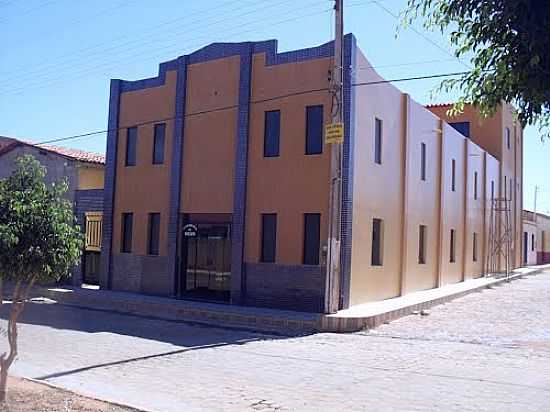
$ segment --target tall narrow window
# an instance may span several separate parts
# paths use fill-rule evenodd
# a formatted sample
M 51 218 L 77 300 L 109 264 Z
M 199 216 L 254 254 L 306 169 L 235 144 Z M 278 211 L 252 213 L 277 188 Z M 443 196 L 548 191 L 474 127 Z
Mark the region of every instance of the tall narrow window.
M 305 154 L 308 155 L 321 154 L 323 149 L 323 105 L 318 105 L 316 106 L 308 106 L 306 109 L 306 150 Z
M 531 251 L 535 251 L 535 236 L 533 233 L 531 236 Z
M 159 245 L 160 223 L 160 213 L 150 213 L 148 221 L 148 255 L 159 255 Z
M 307 265 L 318 265 L 319 263 L 320 232 L 320 214 L 316 213 L 306 213 L 304 216 L 304 244 L 303 263 Z
M 426 255 L 427 233 L 427 227 L 424 225 L 420 225 L 419 228 L 419 248 L 418 263 L 421 264 L 425 264 L 426 262 Z
M 137 127 L 131 127 L 127 129 L 126 150 L 125 166 L 136 166 L 136 158 L 137 136 Z
M 133 213 L 122 213 L 122 228 L 121 232 L 122 236 L 121 243 L 121 253 L 132 253 L 132 244 L 133 222 Z
M 451 190 L 454 192 L 456 189 L 456 163 L 455 159 L 452 159 L 451 169 L 452 167 L 451 174 Z
M 513 182 L 512 177 L 509 182 L 509 189 L 510 201 L 512 201 L 513 197 Z
M 478 171 L 474 172 L 474 200 L 477 200 L 478 198 Z
M 375 128 L 374 151 L 374 159 L 376 164 L 382 164 L 382 154 L 383 136 L 382 138 L 383 129 L 382 120 L 375 117 Z
M 507 201 L 508 200 L 507 187 L 507 176 L 504 176 L 504 197 Z
M 374 266 L 382 266 L 383 262 L 383 220 L 376 218 L 373 219 L 372 236 L 372 240 L 371 263 Z
M 491 184 L 491 201 L 493 201 L 495 196 L 495 183 L 492 179 Z
M 161 123 L 159 124 L 155 124 L 154 129 L 153 157 L 153 164 L 164 164 L 165 141 L 165 137 L 166 123 Z
M 473 235 L 473 252 L 472 256 L 473 262 L 477 262 L 478 258 L 477 252 L 478 248 L 477 235 L 478 234 L 474 232 Z
M 275 262 L 276 252 L 276 242 L 277 220 L 277 215 L 273 213 L 267 214 L 262 214 L 262 222 L 261 245 L 261 256 L 260 258 L 261 262 L 271 263 Z
M 426 179 L 426 145 L 425 143 L 421 143 L 421 180 L 425 181 Z
M 280 136 L 280 110 L 274 111 L 266 111 L 265 114 L 264 137 L 264 157 L 274 157 L 279 156 Z
M 450 234 L 450 262 L 453 263 L 455 262 L 456 258 L 456 249 L 455 245 L 456 241 L 455 236 L 455 230 L 453 229 L 451 229 Z
M 511 149 L 511 144 L 510 129 L 507 127 L 506 126 L 505 132 L 507 148 L 510 149 Z

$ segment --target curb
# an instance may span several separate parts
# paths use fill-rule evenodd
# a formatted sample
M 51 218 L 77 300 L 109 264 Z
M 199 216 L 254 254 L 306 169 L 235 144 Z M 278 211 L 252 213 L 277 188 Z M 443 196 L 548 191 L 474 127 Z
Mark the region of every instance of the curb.
M 10 375 L 13 377 L 35 383 L 35 384 L 42 385 L 49 387 L 53 389 L 60 390 L 71 393 L 77 396 L 112 405 L 123 408 L 128 408 L 133 409 L 137 412 L 153 412 L 152 410 L 148 410 L 137 407 L 130 404 L 124 404 L 114 401 L 107 400 L 81 393 L 75 390 L 66 388 L 60 385 L 56 384 L 43 380 L 36 379 L 17 375 Z

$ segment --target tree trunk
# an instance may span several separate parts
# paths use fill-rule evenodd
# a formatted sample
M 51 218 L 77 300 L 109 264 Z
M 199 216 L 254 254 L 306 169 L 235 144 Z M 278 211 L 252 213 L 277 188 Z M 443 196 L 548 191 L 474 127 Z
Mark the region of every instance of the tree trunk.
M 7 395 L 7 386 L 8 370 L 17 356 L 18 347 L 17 342 L 17 338 L 18 334 L 17 325 L 18 318 L 22 311 L 29 291 L 34 283 L 33 279 L 26 288 L 22 290 L 21 285 L 21 281 L 17 282 L 13 293 L 12 302 L 8 324 L 8 333 L 9 353 L 0 355 L 0 404 L 5 403 Z

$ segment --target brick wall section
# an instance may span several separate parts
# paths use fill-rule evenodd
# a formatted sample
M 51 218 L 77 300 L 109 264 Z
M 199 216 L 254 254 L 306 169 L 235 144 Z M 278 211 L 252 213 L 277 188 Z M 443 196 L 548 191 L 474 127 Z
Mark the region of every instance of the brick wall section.
M 171 296 L 173 292 L 173 278 L 169 270 L 169 258 L 160 256 L 145 256 L 130 254 L 116 254 L 112 256 L 112 290 L 140 293 L 163 296 Z
M 537 264 L 546 264 L 550 263 L 550 252 L 537 252 Z
M 321 312 L 323 307 L 325 282 L 325 268 L 320 266 L 282 265 L 263 263 L 245 263 L 246 277 L 246 295 L 245 304 L 251 306 L 267 307 L 310 312 Z

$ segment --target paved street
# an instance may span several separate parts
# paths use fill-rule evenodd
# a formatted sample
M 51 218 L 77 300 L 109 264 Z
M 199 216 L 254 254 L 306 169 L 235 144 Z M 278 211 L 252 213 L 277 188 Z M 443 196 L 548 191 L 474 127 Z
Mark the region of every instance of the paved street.
M 27 308 L 21 328 L 21 352 L 13 370 L 16 374 L 45 380 L 86 394 L 151 410 L 166 411 L 298 410 L 313 411 L 351 410 L 464 411 L 550 411 L 550 272 L 463 297 L 431 310 L 428 316 L 412 315 L 372 331 L 346 335 L 326 334 L 289 338 L 167 322 L 104 312 L 71 308 L 49 303 L 32 303 Z

